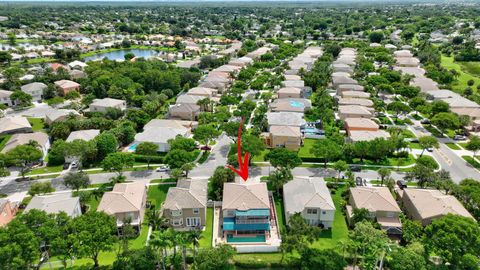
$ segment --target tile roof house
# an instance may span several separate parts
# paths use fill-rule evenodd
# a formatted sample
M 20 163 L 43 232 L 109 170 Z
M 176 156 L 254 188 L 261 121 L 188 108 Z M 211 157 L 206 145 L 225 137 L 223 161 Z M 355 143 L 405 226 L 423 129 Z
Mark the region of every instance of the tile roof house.
M 169 107 L 169 113 L 170 118 L 178 119 L 195 121 L 197 118 L 200 112 L 200 106 L 199 106 L 195 104 L 175 104 L 175 105 Z
M 342 105 L 338 107 L 338 114 L 340 119 L 344 120 L 348 118 L 370 118 L 374 115 L 372 113 L 367 107 L 355 105 Z
M 368 92 L 354 91 L 344 91 L 339 93 L 342 98 L 359 98 L 366 99 L 370 98 L 370 94 Z
M 144 127 L 143 132 L 136 134 L 133 145 L 137 145 L 143 142 L 150 142 L 155 143 L 158 147 L 158 152 L 168 152 L 170 149 L 169 140 L 174 139 L 178 136 L 187 137 L 190 135 L 190 129 L 182 125 L 174 120 L 154 119 L 148 123 Z
M 458 215 L 470 218 L 474 218 L 454 196 L 443 194 L 440 190 L 422 189 L 412 189 L 408 188 L 401 191 L 401 203 L 408 217 L 418 221 L 424 226 L 428 225 L 434 220 L 448 214 Z
M 65 109 L 56 109 L 58 110 L 53 110 L 46 114 L 45 119 L 45 123 L 49 124 L 49 125 L 56 121 L 61 121 L 72 115 L 74 116 L 78 116 L 80 115 L 77 111 L 73 110 Z
M 125 100 L 109 98 L 105 98 L 103 99 L 94 99 L 92 103 L 89 106 L 90 113 L 91 112 L 99 112 L 106 113 L 109 109 L 113 108 L 118 109 L 122 111 L 126 110 L 127 106 L 126 102 Z
M 192 180 L 188 179 L 189 180 L 179 180 L 176 187 L 169 188 L 165 201 L 162 206 L 162 211 L 163 215 L 167 220 L 171 227 L 178 229 L 183 229 L 187 228 L 194 229 L 202 229 L 206 224 L 207 187 L 208 183 L 208 179 L 196 179 Z
M 121 227 L 127 219 L 130 219 L 130 224 L 138 228 L 140 227 L 143 221 L 146 207 L 147 193 L 147 188 L 144 182 L 135 182 L 131 183 L 116 183 L 113 190 L 109 192 L 105 192 L 98 206 L 97 211 L 102 211 L 109 215 L 116 217 L 117 227 Z
M 27 212 L 33 209 L 36 209 L 44 211 L 48 214 L 57 214 L 61 212 L 65 212 L 69 216 L 73 218 L 82 215 L 79 197 L 72 197 L 70 193 L 60 193 L 58 194 L 47 195 L 39 196 L 34 196 L 30 202 L 27 206 L 24 211 Z
M 420 77 L 416 77 L 411 80 L 410 83 L 411 86 L 415 86 L 420 88 L 422 92 L 426 92 L 435 90 L 439 90 L 437 82 L 436 82 L 429 78 L 422 76 Z
M 305 84 L 303 80 L 286 80 L 281 82 L 282 87 L 287 88 L 299 88 L 301 89 L 305 87 Z
M 92 140 L 97 136 L 100 134 L 100 130 L 96 129 L 90 129 L 88 130 L 84 130 L 72 131 L 66 140 L 66 142 L 72 142 L 72 141 L 80 139 L 81 140 L 88 141 Z
M 294 126 L 299 127 L 305 124 L 306 122 L 304 119 L 304 114 L 302 113 L 286 112 L 267 112 L 266 115 L 269 127 L 274 126 Z
M 347 76 L 338 76 L 336 77 L 332 77 L 332 83 L 333 87 L 337 87 L 339 85 L 345 84 L 349 84 L 358 85 L 358 81 Z
M 275 112 L 304 112 L 307 110 L 311 109 L 311 101 L 307 99 L 289 98 L 285 98 L 287 99 L 278 99 L 270 103 L 270 109 Z
M 17 105 L 17 102 L 14 100 L 13 102 L 10 97 L 13 93 L 12 91 L 0 90 L 0 104 L 2 104 L 8 107 L 12 107 Z
M 283 87 L 285 88 L 280 88 L 277 92 L 278 97 L 279 99 L 288 98 L 302 98 L 302 90 L 301 88 L 293 87 Z
M 248 242 L 266 242 L 270 236 L 270 227 L 272 215 L 271 214 L 270 201 L 266 183 L 263 182 L 259 183 L 224 183 L 222 208 L 223 218 L 223 237 L 227 243 L 234 243 L 242 239 Z
M 296 126 L 288 126 L 276 125 L 274 126 L 270 126 L 269 133 L 263 134 L 265 141 L 266 145 L 271 148 L 284 147 L 289 150 L 296 151 L 301 147 L 302 141 L 302 135 L 300 131 L 300 127 Z
M 210 98 L 216 96 L 218 92 L 218 90 L 213 88 L 201 87 L 195 87 L 188 90 L 187 95 L 200 96 L 204 98 Z
M 78 91 L 79 93 L 80 88 L 80 84 L 77 83 L 73 81 L 67 80 L 62 80 L 58 81 L 55 81 L 54 83 L 57 88 L 58 88 L 62 95 L 66 95 L 68 93 L 72 91 Z
M 338 95 L 345 91 L 353 91 L 362 92 L 364 91 L 364 87 L 360 85 L 356 84 L 339 84 L 341 85 L 337 85 L 336 90 Z
M 13 220 L 16 214 L 18 209 L 17 205 L 12 203 L 7 199 L 0 199 L 0 227 L 2 227 L 6 225 L 11 221 Z
M 37 102 L 42 100 L 43 91 L 48 87 L 46 84 L 38 82 L 34 82 L 22 86 L 21 89 L 24 92 L 32 96 L 32 101 L 33 101 Z
M 176 104 L 191 104 L 196 105 L 198 102 L 199 101 L 205 98 L 206 97 L 198 96 L 199 95 L 181 94 L 183 95 L 179 95 L 176 100 Z
M 378 130 L 374 131 L 368 130 L 350 130 L 349 132 L 349 136 L 348 140 L 352 142 L 365 141 L 370 141 L 379 138 L 387 139 L 391 136 L 390 135 L 389 133 L 383 130 Z
M 0 118 L 0 135 L 9 134 L 21 133 L 25 133 L 32 132 L 32 128 L 30 123 L 29 122 L 25 117 L 16 116 L 14 117 L 6 117 Z
M 347 211 L 347 217 L 350 223 L 353 214 L 353 210 L 363 208 L 368 210 L 371 218 L 375 218 L 382 228 L 390 234 L 400 234 L 402 226 L 399 216 L 401 211 L 395 200 L 387 187 L 354 187 L 350 189 L 350 198 L 346 207 Z
M 1 153 L 5 153 L 11 150 L 20 145 L 24 145 L 29 143 L 30 141 L 34 141 L 38 143 L 39 147 L 42 152 L 44 157 L 46 157 L 48 150 L 50 147 L 50 143 L 49 138 L 47 134 L 42 132 L 36 132 L 32 133 L 21 133 L 12 135 L 5 145 L 1 151 Z
M 399 57 L 401 58 L 396 58 L 396 63 L 398 66 L 409 67 L 417 67 L 420 63 L 421 62 L 417 59 L 419 58 L 411 57 Z
M 369 99 L 361 98 L 338 98 L 338 104 L 341 105 L 355 105 L 367 107 L 373 107 L 373 101 Z
M 345 129 L 349 135 L 351 131 L 359 130 L 368 131 L 375 131 L 379 130 L 379 125 L 370 119 L 366 118 L 347 118 L 344 120 L 345 124 Z
M 329 188 L 328 189 L 324 180 L 316 177 L 296 177 L 284 185 L 283 188 L 284 208 L 286 221 L 288 223 L 290 217 L 296 213 L 300 213 L 303 218 L 312 226 L 321 226 L 325 228 L 331 228 L 333 224 L 335 210 L 336 208 L 331 197 Z

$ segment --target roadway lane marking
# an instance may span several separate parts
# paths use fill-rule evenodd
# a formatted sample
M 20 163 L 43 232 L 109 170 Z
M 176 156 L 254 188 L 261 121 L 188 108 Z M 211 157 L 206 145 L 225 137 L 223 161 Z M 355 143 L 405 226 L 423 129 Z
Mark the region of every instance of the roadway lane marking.
M 437 151 L 440 155 L 450 167 L 452 165 L 452 161 L 439 149 L 437 149 Z

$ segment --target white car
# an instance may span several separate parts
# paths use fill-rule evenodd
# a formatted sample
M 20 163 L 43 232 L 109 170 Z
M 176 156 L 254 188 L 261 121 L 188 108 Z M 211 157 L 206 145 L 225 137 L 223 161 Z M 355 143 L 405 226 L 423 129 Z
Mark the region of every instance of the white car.
M 155 169 L 157 170 L 154 171 L 159 172 L 168 172 L 170 170 L 168 166 L 161 166 Z

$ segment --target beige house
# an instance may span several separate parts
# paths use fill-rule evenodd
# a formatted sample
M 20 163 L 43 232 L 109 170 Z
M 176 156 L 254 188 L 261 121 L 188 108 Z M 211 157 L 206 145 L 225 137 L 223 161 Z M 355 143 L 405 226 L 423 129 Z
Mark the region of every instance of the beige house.
M 339 98 L 338 101 L 339 106 L 346 105 L 355 105 L 367 107 L 372 107 L 374 102 L 369 99 L 363 98 L 353 98 L 349 97 L 347 98 Z
M 374 115 L 372 113 L 367 107 L 355 105 L 340 105 L 338 108 L 338 117 L 343 120 L 347 119 L 348 118 L 370 118 Z
M 350 133 L 351 135 L 351 131 L 359 131 L 357 130 L 366 131 L 375 131 L 379 130 L 379 125 L 370 119 L 366 118 L 347 118 L 344 120 L 345 124 L 345 129 L 349 135 Z
M 170 118 L 193 121 L 196 120 L 200 112 L 200 106 L 193 104 L 175 104 L 169 108 L 169 114 Z
M 80 84 L 77 83 L 73 81 L 67 80 L 62 80 L 58 81 L 55 81 L 54 83 L 56 87 L 57 87 L 62 95 L 66 95 L 68 93 L 72 91 L 80 91 Z
M 206 223 L 206 215 L 207 193 L 208 179 L 196 179 L 194 180 L 179 180 L 176 187 L 172 187 L 168 191 L 166 199 L 162 207 L 163 216 L 168 220 L 169 225 L 176 229 L 202 229 Z
M 398 192 L 401 194 L 401 203 L 408 217 L 419 222 L 424 226 L 428 225 L 434 220 L 448 214 L 452 214 L 472 218 L 474 218 L 454 196 L 443 194 L 440 190 L 420 189 L 411 189 L 407 188 Z
M 363 208 L 368 210 L 372 219 L 373 217 L 388 234 L 401 234 L 402 230 L 402 225 L 399 216 L 401 211 L 395 200 L 387 187 L 355 187 L 350 189 L 350 198 L 346 207 L 347 211 L 347 217 L 350 223 L 353 216 L 353 210 Z
M 126 110 L 127 106 L 126 101 L 118 99 L 109 98 L 105 98 L 103 99 L 95 99 L 89 106 L 90 111 L 93 112 L 97 112 L 106 113 L 110 108 L 118 109 L 122 111 Z
M 23 133 L 32 132 L 32 128 L 29 122 L 25 117 L 16 116 L 14 117 L 6 117 L 0 118 L 0 135 L 8 134 Z
M 279 99 L 290 98 L 302 98 L 302 89 L 295 87 L 283 87 L 285 88 L 280 88 L 277 92 L 278 97 Z
M 187 95 L 198 96 L 200 96 L 204 98 L 210 98 L 216 96 L 218 92 L 218 90 L 216 89 L 204 87 L 195 87 L 188 90 Z
M 1 153 L 6 153 L 11 150 L 20 145 L 24 145 L 29 143 L 31 141 L 38 143 L 39 147 L 43 154 L 43 157 L 46 157 L 48 150 L 50 147 L 50 143 L 49 138 L 47 134 L 42 132 L 35 132 L 33 133 L 24 133 L 16 134 L 12 135 L 1 151 Z
M 287 225 L 291 216 L 298 213 L 312 226 L 320 226 L 324 228 L 331 228 L 333 224 L 335 209 L 336 209 L 330 194 L 330 191 L 327 187 L 325 182 L 322 178 L 314 177 L 296 177 L 287 183 L 283 187 L 284 208 Z
M 131 225 L 140 229 L 141 225 L 143 221 L 146 207 L 147 188 L 144 182 L 134 182 L 132 183 L 119 183 L 114 186 L 113 190 L 109 192 L 105 192 L 98 206 L 97 211 L 102 211 L 110 215 L 115 216 L 117 227 L 121 227 L 128 219 Z
M 302 137 L 299 126 L 278 126 L 271 126 L 269 133 L 264 134 L 265 142 L 266 140 L 266 145 L 272 148 L 284 147 L 289 150 L 296 151 L 301 147 L 302 141 Z
M 12 91 L 0 90 L 0 104 L 2 104 L 8 107 L 11 107 L 17 105 L 16 101 L 14 100 L 12 101 L 10 97 L 13 93 Z

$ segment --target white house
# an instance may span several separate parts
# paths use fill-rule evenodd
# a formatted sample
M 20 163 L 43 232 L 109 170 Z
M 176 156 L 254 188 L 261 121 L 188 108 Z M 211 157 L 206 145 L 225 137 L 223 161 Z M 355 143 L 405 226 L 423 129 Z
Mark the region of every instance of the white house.
M 113 108 L 119 109 L 122 111 L 126 110 L 126 101 L 118 99 L 106 98 L 102 99 L 96 99 L 90 104 L 89 108 L 91 112 L 99 112 L 106 113 L 108 109 Z

